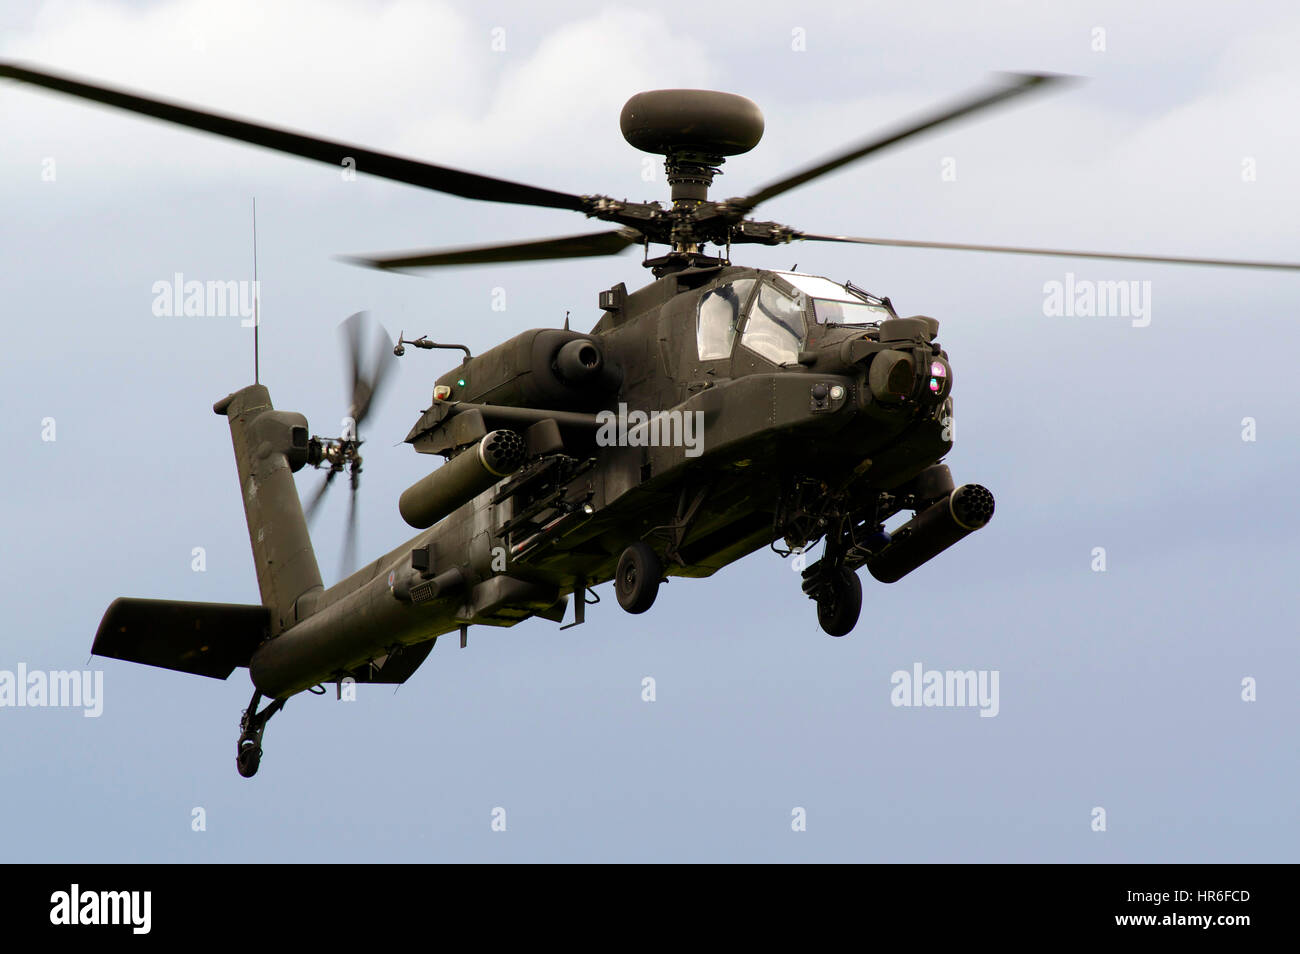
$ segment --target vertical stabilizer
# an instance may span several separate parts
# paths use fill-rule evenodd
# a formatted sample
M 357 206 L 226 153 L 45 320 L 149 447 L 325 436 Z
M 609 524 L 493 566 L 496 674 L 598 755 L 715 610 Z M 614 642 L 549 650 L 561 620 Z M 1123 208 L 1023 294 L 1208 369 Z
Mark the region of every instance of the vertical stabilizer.
M 214 411 L 228 417 L 262 603 L 271 611 L 271 631 L 276 634 L 309 615 L 323 586 L 293 474 L 307 463 L 309 434 L 305 416 L 292 412 L 274 410 L 266 387 L 256 384 L 233 393 L 215 404 Z

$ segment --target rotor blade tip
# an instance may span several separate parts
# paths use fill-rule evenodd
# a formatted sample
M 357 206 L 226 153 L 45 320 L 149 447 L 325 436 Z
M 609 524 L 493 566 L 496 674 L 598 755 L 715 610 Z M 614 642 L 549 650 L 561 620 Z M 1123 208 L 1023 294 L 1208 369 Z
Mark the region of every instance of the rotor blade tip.
M 380 259 L 375 259 L 357 256 L 336 255 L 333 260 L 346 264 L 358 267 L 379 270 L 394 274 L 416 275 L 415 272 L 406 270 Z
M 1071 85 L 1084 82 L 1085 77 L 1073 74 L 1041 72 L 1010 72 L 998 74 L 1006 79 L 1014 81 L 1018 85 L 1028 88 L 1039 86 L 1062 85 Z

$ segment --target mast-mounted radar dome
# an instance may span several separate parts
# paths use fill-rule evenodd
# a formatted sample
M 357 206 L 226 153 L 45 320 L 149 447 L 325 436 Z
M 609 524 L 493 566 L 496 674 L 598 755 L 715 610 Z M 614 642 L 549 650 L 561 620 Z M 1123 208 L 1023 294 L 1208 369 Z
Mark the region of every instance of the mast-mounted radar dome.
M 707 90 L 678 89 L 649 91 L 636 94 L 624 105 L 620 118 L 620 127 L 626 140 L 639 150 L 664 155 L 685 152 L 721 157 L 749 152 L 760 140 L 764 131 L 764 121 L 758 106 L 748 98 L 734 94 Z
M 760 141 L 765 127 L 761 112 L 753 101 L 735 94 L 706 90 L 677 89 L 641 92 L 627 101 L 620 116 L 620 126 L 626 141 L 640 150 L 665 156 L 665 170 L 671 187 L 674 206 L 707 200 L 707 190 L 725 157 L 748 152 Z

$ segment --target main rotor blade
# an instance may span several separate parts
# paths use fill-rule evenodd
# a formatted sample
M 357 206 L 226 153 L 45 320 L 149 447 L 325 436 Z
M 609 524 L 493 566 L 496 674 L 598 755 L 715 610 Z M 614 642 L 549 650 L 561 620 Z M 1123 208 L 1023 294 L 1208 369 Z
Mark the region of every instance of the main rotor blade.
M 408 268 L 496 263 L 600 256 L 616 254 L 643 240 L 642 234 L 628 227 L 609 231 L 535 240 L 526 242 L 434 249 L 395 256 L 375 257 L 344 257 L 345 262 L 385 270 Z
M 377 152 L 353 145 L 323 139 L 73 79 L 63 75 L 27 68 L 12 62 L 0 61 L 0 77 L 6 77 L 132 112 L 344 168 L 346 159 L 356 171 L 471 199 L 582 211 L 587 207 L 582 197 Z
M 797 233 L 792 237 L 797 240 L 837 242 L 896 247 L 922 248 L 1084 258 L 1175 264 L 1203 265 L 1283 270 L 1300 270 L 1300 263 L 1274 262 L 1250 260 L 1165 256 L 989 245 L 920 241 Z
M 775 182 L 748 197 L 728 200 L 728 205 L 748 211 L 761 203 L 814 179 L 897 143 L 993 106 L 1028 92 L 1075 78 L 1050 74 L 1007 74 L 1011 85 L 1001 85 L 989 92 L 983 92 L 931 115 L 919 119 L 884 136 L 872 137 L 824 160 Z

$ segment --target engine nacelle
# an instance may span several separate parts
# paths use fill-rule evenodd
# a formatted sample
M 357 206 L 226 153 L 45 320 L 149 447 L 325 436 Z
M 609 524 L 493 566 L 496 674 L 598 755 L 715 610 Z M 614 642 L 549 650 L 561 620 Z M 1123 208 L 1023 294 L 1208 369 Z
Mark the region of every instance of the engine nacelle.
M 556 409 L 593 410 L 604 406 L 622 384 L 622 370 L 608 360 L 602 344 L 591 335 L 558 329 L 533 329 L 462 363 L 457 369 L 440 377 L 436 384 L 448 389 L 448 400 L 511 406 Z

